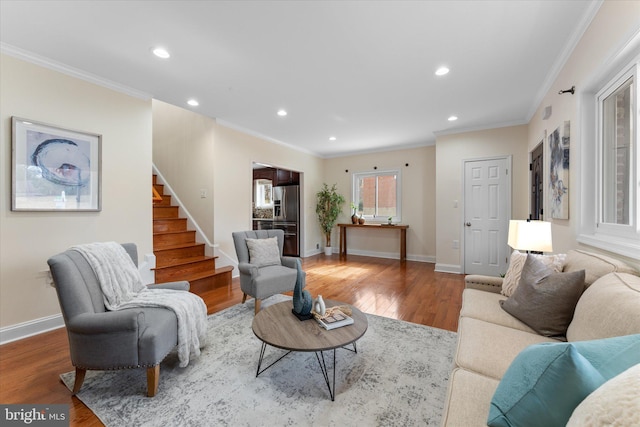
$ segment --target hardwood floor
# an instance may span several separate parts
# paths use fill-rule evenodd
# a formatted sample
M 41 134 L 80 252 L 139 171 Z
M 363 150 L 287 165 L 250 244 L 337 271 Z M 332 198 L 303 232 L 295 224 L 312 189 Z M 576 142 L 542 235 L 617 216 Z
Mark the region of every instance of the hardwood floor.
M 321 254 L 301 260 L 307 275 L 307 288 L 314 297 L 320 293 L 326 299 L 338 300 L 354 305 L 364 312 L 444 329 L 456 331 L 465 276 L 461 275 L 434 272 L 434 264 L 408 261 L 402 264 L 396 260 L 383 259 L 350 255 L 346 261 L 340 259 L 338 255 L 326 256 Z M 68 344 L 65 329 L 57 330 L 0 346 L 0 402 L 5 404 L 14 403 L 47 404 L 70 404 L 70 426 L 102 426 L 101 422 L 76 398 L 71 396 L 69 390 L 59 381 L 59 374 L 74 370 L 70 361 Z M 242 296 L 238 278 L 234 278 L 230 288 L 226 287 L 210 290 L 192 289 L 205 300 L 210 314 L 241 302 Z

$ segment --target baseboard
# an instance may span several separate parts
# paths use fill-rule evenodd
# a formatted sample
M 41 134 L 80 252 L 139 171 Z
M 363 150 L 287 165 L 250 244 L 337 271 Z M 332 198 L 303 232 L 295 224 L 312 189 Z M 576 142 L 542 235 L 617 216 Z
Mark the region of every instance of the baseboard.
M 355 249 L 348 249 L 348 255 L 353 255 L 371 257 L 389 259 L 399 259 L 399 254 L 396 252 L 386 252 L 366 251 Z M 412 261 L 431 263 L 435 263 L 435 257 L 431 256 L 417 255 L 407 254 L 407 260 Z M 307 251 L 304 257 L 307 257 L 323 253 L 324 249 L 315 250 Z M 335 247 L 332 247 L 333 254 L 339 253 L 339 249 Z
M 0 345 L 19 340 L 46 332 L 63 327 L 64 327 L 64 321 L 61 314 L 54 315 L 34 320 L 2 328 L 0 328 Z
M 233 268 L 232 273 L 232 277 L 239 277 L 238 262 L 223 251 L 221 250 L 217 244 L 213 246 L 215 251 L 213 256 L 217 256 L 216 263 L 216 268 L 228 266 L 232 266 Z
M 435 267 L 435 271 L 438 272 L 462 274 L 462 267 L 459 265 L 455 265 L 436 263 Z

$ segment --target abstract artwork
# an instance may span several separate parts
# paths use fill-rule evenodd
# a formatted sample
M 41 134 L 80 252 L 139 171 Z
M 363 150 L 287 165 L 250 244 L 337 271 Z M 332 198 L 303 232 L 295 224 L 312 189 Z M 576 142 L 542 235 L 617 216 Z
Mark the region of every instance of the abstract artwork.
M 12 211 L 99 211 L 101 207 L 100 186 L 100 163 L 101 135 L 63 129 L 30 120 L 12 117 L 13 134 L 12 183 Z
M 548 136 L 550 157 L 549 168 L 550 205 L 551 213 L 551 217 L 555 219 L 569 219 L 569 183 L 570 149 L 570 121 L 565 121 L 562 127 L 559 127 Z

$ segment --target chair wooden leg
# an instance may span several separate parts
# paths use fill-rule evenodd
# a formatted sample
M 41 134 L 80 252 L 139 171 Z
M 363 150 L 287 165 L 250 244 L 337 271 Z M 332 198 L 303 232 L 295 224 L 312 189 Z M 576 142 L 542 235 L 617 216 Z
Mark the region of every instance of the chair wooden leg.
M 260 310 L 261 300 L 260 300 L 256 298 L 255 301 L 255 314 L 259 314 L 258 313 Z
M 86 372 L 86 369 L 84 369 L 76 367 L 75 376 L 74 386 L 72 392 L 73 395 L 76 395 L 80 390 L 84 381 Z
M 245 303 L 247 298 L 247 294 L 245 293 L 243 293 L 242 305 L 243 304 Z
M 159 383 L 160 370 L 160 366 L 159 364 L 147 369 L 147 377 L 148 393 L 148 397 L 153 397 L 156 395 Z

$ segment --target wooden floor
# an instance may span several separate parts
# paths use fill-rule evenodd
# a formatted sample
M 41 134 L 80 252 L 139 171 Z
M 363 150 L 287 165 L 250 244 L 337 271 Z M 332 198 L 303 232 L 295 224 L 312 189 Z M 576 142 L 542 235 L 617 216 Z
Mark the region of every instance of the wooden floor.
M 314 297 L 320 294 L 327 299 L 333 299 L 352 304 L 364 312 L 426 325 L 453 331 L 457 331 L 457 321 L 461 305 L 461 296 L 464 285 L 464 276 L 460 275 L 434 272 L 434 264 L 408 261 L 404 263 L 392 260 L 350 255 L 346 261 L 340 259 L 338 255 L 326 256 L 322 254 L 303 259 L 303 267 L 307 274 L 307 288 Z M 70 404 L 71 426 L 102 426 L 101 422 L 76 398 L 71 396 L 69 390 L 59 381 L 59 374 L 74 370 L 70 362 L 67 338 L 64 328 L 0 346 L 0 403 Z M 206 302 L 210 314 L 241 302 L 242 296 L 238 278 L 234 278 L 231 288 L 222 288 L 209 291 L 195 290 Z M 254 310 L 252 305 L 246 309 Z

